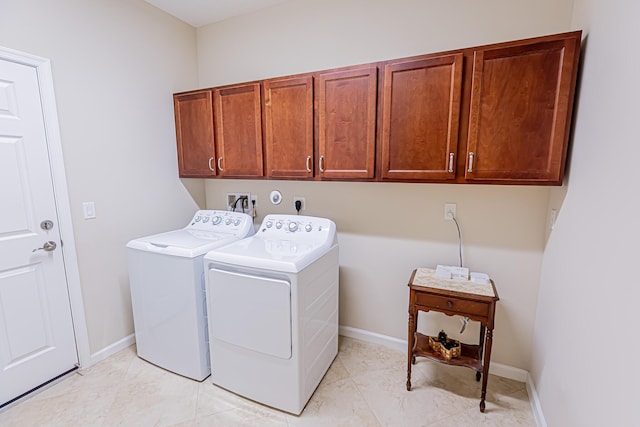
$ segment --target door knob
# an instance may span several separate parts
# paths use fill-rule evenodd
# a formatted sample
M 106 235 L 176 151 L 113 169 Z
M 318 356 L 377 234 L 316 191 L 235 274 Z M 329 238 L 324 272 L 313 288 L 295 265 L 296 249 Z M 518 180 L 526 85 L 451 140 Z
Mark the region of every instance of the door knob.
M 34 249 L 32 252 L 37 252 L 35 251 L 43 250 L 47 252 L 50 252 L 55 250 L 57 246 L 56 242 L 52 241 L 48 241 L 43 244 L 43 247 Z

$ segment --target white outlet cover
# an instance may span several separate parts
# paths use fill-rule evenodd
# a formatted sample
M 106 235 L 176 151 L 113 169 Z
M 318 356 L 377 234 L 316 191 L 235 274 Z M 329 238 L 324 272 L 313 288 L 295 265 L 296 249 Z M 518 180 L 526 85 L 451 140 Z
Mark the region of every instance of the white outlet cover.
M 550 214 L 550 219 L 549 224 L 550 230 L 554 230 L 557 217 L 557 210 L 555 209 L 551 209 Z
M 447 220 L 452 220 L 456 215 L 456 204 L 454 203 L 445 203 L 444 208 L 444 219 Z M 451 212 L 453 215 L 453 217 L 448 217 L 448 212 Z
M 93 202 L 83 202 L 83 215 L 84 219 L 96 219 L 95 203 Z
M 282 194 L 277 190 L 273 190 L 270 194 L 270 196 L 269 197 L 272 204 L 277 205 L 281 203 L 282 201 Z

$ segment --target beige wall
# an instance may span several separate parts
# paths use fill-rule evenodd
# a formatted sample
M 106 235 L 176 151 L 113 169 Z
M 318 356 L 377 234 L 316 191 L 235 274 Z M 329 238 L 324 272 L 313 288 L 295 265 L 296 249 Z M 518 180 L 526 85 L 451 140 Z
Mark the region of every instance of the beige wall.
M 454 224 L 443 219 L 444 202 L 457 202 L 457 215 L 462 230 L 464 263 L 472 269 L 489 273 L 496 281 L 502 302 L 498 305 L 496 337 L 494 341 L 495 361 L 527 370 L 531 351 L 530 347 L 544 238 L 544 228 L 548 189 L 539 187 L 516 187 L 421 184 L 360 183 L 224 180 L 214 180 L 207 183 L 207 208 L 223 209 L 226 192 L 250 192 L 258 196 L 257 210 L 259 221 L 268 213 L 294 213 L 293 196 L 305 196 L 307 208 L 302 214 L 332 218 L 336 222 L 339 233 L 340 253 L 340 324 L 406 340 L 408 293 L 406 285 L 412 270 L 416 267 L 458 263 L 457 231 Z M 461 327 L 458 322 L 442 316 L 432 330 L 444 327 L 453 335 Z M 269 192 L 275 188 L 283 193 L 283 202 L 276 207 L 268 201 Z M 464 335 L 465 339 L 475 341 L 476 328 L 470 328 Z
M 532 335 L 542 256 L 545 244 L 549 189 L 540 187 L 473 186 L 463 185 L 206 180 L 206 195 L 208 208 L 224 208 L 225 192 L 247 191 L 258 195 L 258 215 L 275 212 L 293 212 L 293 196 L 305 196 L 308 208 L 304 214 L 330 217 L 337 223 L 341 248 L 340 321 L 342 325 L 406 340 L 407 300 L 407 279 L 415 267 L 458 263 L 457 234 L 454 224 L 443 220 L 443 203 L 457 202 L 464 243 L 464 262 L 470 269 L 487 272 L 495 279 L 501 298 L 498 308 L 493 361 L 528 370 L 530 365 Z M 249 15 L 198 28 L 199 87 L 205 87 L 445 50 L 571 30 L 572 1 L 515 2 L 508 0 L 441 2 L 417 0 L 386 1 L 380 0 L 295 0 Z M 438 318 L 431 328 L 445 327 L 452 335 L 461 325 L 451 318 Z M 285 201 L 276 208 L 268 202 L 268 194 L 273 188 L 282 191 Z M 463 338 L 474 341 L 477 329 L 471 328 Z
M 474 0 L 441 1 L 435 0 L 296 0 L 286 2 L 256 13 L 198 28 L 198 52 L 200 85 L 204 87 L 389 59 L 554 33 L 569 30 L 573 0 L 549 0 L 529 1 L 495 0 L 480 1 Z
M 197 86 L 195 29 L 138 0 L 83 1 L 3 0 L 0 4 L 0 45 L 51 59 L 73 222 L 91 351 L 96 352 L 133 333 L 133 328 L 125 253 L 125 242 L 135 237 L 185 225 L 198 205 L 185 186 L 189 187 L 199 202 L 204 205 L 204 190 L 200 181 L 183 182 L 178 179 L 171 93 Z M 83 201 L 95 201 L 98 219 L 85 221 L 82 217 Z
M 640 61 L 635 53 L 640 49 L 637 28 L 640 5 L 633 1 L 605 2 L 594 0 L 576 0 L 573 25 L 585 30 L 586 40 L 583 46 L 583 60 L 573 142 L 571 167 L 566 193 L 555 191 L 550 202 L 560 211 L 544 255 L 533 348 L 532 375 L 548 426 L 567 426 L 640 425 L 638 406 L 640 368 L 634 357 L 638 349 L 637 317 L 640 289 L 637 270 L 640 206 L 638 199 L 638 161 L 640 154 L 637 133 Z

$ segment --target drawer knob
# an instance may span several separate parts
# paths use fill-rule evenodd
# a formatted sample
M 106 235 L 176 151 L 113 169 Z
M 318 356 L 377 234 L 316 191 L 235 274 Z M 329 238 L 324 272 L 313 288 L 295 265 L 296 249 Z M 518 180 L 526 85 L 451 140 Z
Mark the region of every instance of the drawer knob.
M 447 301 L 447 306 L 448 308 L 452 308 L 453 304 L 451 301 Z

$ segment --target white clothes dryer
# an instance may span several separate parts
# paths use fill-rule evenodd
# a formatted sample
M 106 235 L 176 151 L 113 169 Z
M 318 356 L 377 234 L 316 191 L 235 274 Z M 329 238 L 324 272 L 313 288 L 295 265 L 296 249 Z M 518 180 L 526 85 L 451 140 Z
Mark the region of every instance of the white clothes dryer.
M 300 414 L 337 354 L 338 348 L 338 246 L 335 224 L 329 219 L 292 215 L 267 215 L 254 236 L 211 251 L 205 255 L 206 292 L 209 316 L 210 351 L 212 374 L 211 379 L 214 384 L 250 399 L 293 414 Z
M 137 352 L 139 357 L 165 369 L 192 379 L 203 381 L 210 373 L 210 366 L 203 258 L 206 251 L 223 246 L 254 234 L 253 220 L 250 216 L 242 213 L 210 210 L 199 210 L 185 228 L 132 240 L 127 245 L 130 284 Z

